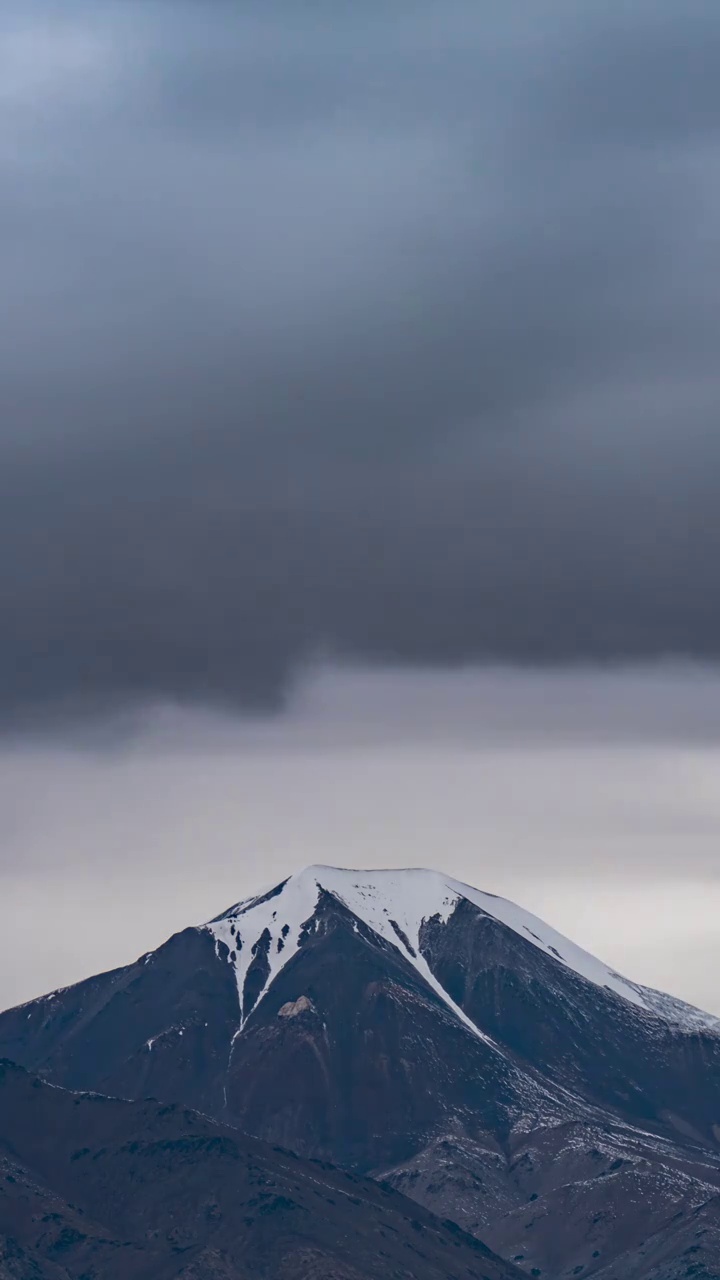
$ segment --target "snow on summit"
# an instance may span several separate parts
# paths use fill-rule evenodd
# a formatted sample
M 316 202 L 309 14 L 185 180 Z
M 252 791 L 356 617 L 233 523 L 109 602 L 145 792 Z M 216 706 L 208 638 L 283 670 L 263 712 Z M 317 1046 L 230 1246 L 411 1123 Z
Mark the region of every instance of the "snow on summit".
M 461 900 L 468 901 L 562 965 L 594 984 L 610 990 L 627 1002 L 689 1031 L 708 1026 L 720 1031 L 720 1021 L 673 998 L 632 983 L 530 913 L 510 901 L 479 890 L 436 871 L 423 869 L 355 870 L 313 864 L 261 895 L 245 899 L 205 926 L 219 943 L 225 944 L 236 975 L 240 1005 L 240 1029 L 250 1010 L 243 1009 L 245 978 L 261 938 L 267 930 L 269 971 L 260 999 L 289 960 L 296 954 L 306 933 L 313 930 L 316 907 L 322 890 L 332 895 L 369 929 L 397 948 L 452 1011 L 475 1034 L 487 1039 L 437 982 L 420 950 L 419 936 L 423 923 L 435 917 L 446 923 Z

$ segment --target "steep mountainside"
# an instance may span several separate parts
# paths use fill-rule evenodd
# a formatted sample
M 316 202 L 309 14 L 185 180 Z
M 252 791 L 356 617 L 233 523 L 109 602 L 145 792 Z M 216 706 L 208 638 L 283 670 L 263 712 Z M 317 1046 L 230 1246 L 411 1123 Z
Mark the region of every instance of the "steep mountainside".
M 514 905 L 430 871 L 355 872 L 315 866 L 202 926 L 186 930 L 136 963 L 0 1015 L 0 1052 L 70 1088 L 178 1101 L 307 1156 L 385 1178 L 442 1215 L 458 1219 L 531 1274 L 643 1276 L 652 1239 L 655 1257 L 678 1267 L 677 1275 L 714 1275 L 699 1269 L 684 1225 L 711 1204 L 720 1186 L 720 1022 L 679 1002 L 631 983 Z
M 443 1280 L 512 1280 L 517 1272 L 474 1239 L 395 1192 L 325 1165 L 320 1167 L 218 1125 L 179 1105 L 122 1102 L 95 1095 L 75 1095 L 40 1082 L 12 1064 L 0 1061 L 0 1277 L 21 1280 L 297 1280 Z

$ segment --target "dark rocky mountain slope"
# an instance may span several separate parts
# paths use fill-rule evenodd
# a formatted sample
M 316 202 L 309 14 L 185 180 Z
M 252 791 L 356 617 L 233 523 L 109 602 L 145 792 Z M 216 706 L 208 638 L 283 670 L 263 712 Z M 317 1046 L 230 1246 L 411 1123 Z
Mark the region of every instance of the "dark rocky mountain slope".
M 398 1193 L 328 1166 L 310 1163 L 221 1126 L 178 1104 L 116 1101 L 99 1095 L 76 1095 L 46 1084 L 12 1064 L 0 1061 L 0 1278 L 17 1280 L 364 1280 L 512 1280 L 518 1273 L 472 1237 L 438 1219 Z

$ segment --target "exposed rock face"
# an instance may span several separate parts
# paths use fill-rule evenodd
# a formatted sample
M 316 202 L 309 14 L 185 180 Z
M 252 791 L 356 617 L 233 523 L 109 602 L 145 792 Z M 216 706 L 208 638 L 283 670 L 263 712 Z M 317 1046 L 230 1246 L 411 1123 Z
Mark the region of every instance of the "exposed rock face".
M 657 1266 L 678 1267 L 673 1279 L 685 1275 L 684 1250 L 702 1248 L 706 1269 L 714 1247 L 713 1204 L 720 1190 L 717 1126 L 720 1122 L 720 1030 L 712 1018 L 625 980 L 519 909 L 433 873 L 356 873 L 314 868 L 262 896 L 234 907 L 207 927 L 187 930 L 135 964 L 0 1016 L 0 1050 L 59 1084 L 125 1096 L 177 1100 L 281 1146 L 389 1180 L 406 1194 L 484 1237 L 528 1274 L 599 1276 L 639 1280 Z M 704 1218 L 699 1241 L 689 1240 L 695 1212 Z
M 314 1012 L 314 1006 L 307 996 L 302 995 L 297 1000 L 288 1002 L 282 1006 L 278 1011 L 278 1016 L 284 1018 L 293 1018 L 298 1016 L 305 1012 Z

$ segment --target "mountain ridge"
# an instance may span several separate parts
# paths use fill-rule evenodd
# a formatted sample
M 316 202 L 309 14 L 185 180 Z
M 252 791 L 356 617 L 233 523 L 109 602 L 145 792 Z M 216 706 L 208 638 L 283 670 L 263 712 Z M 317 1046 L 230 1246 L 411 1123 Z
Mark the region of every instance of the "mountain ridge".
M 515 1280 L 518 1271 L 450 1221 L 444 1223 L 398 1193 L 325 1164 L 312 1163 L 218 1124 L 178 1104 L 164 1105 L 152 1100 L 133 1102 L 51 1087 L 6 1060 L 0 1062 L 0 1276 L 19 1280 L 275 1280 L 384 1280 L 389 1273 L 411 1280 L 443 1280 L 452 1273 L 463 1280 Z

